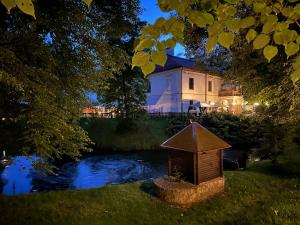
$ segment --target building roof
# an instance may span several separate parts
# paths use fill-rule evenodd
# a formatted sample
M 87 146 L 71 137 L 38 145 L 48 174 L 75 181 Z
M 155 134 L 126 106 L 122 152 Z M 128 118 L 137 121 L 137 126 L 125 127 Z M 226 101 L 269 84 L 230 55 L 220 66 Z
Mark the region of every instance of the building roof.
M 160 72 L 172 69 L 184 67 L 184 68 L 197 69 L 193 66 L 195 66 L 195 61 L 190 59 L 181 58 L 173 55 L 167 54 L 167 60 L 164 67 L 160 66 L 157 66 L 154 72 L 154 73 L 159 72 Z
M 184 151 L 195 152 L 202 152 L 214 150 L 226 149 L 231 147 L 230 145 L 205 128 L 196 122 L 192 122 L 192 123 L 183 129 L 163 143 L 162 142 L 161 147 L 166 148 Z

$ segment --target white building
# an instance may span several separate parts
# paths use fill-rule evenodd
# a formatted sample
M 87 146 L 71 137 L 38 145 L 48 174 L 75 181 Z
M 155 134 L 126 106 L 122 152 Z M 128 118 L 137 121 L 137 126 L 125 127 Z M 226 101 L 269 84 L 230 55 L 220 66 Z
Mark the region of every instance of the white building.
M 195 69 L 194 65 L 194 61 L 177 57 L 171 54 L 168 54 L 168 59 L 164 67 L 157 67 L 155 71 L 147 77 L 150 81 L 151 89 L 147 97 L 147 112 L 187 112 L 190 105 L 196 104 L 200 102 L 201 106 L 218 108 L 220 110 L 229 111 L 233 113 L 240 113 L 242 109 L 243 99 L 240 87 L 238 84 L 230 83 L 224 83 L 220 77 L 208 74 Z

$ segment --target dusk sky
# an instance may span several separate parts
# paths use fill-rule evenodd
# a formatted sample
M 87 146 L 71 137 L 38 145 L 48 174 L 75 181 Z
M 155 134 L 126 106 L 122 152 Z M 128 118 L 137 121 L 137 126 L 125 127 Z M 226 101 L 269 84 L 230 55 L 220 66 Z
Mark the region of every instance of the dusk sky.
M 146 21 L 152 24 L 153 23 L 155 22 L 157 18 L 162 17 L 168 18 L 169 16 L 169 14 L 167 13 L 161 12 L 157 4 L 157 0 L 141 0 L 141 7 L 143 10 L 143 12 L 141 16 L 140 17 L 141 19 Z M 180 45 L 177 44 L 175 48 L 175 55 L 179 56 L 184 57 L 184 48 Z

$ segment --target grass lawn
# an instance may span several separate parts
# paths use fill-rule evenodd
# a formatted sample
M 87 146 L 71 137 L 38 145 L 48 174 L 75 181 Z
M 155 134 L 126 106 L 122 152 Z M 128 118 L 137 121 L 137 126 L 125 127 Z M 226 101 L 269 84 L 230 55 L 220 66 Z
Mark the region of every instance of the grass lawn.
M 226 190 L 224 194 L 208 201 L 197 204 L 188 209 L 182 209 L 169 206 L 152 195 L 152 183 L 148 181 L 119 185 L 107 186 L 103 188 L 86 190 L 70 191 L 63 191 L 15 196 L 6 196 L 0 195 L 0 224 L 7 225 L 13 224 L 18 225 L 69 224 L 81 224 L 85 225 L 92 224 L 114 224 L 118 225 L 131 224 L 151 225 L 160 224 L 185 224 L 189 225 L 196 224 L 251 224 L 255 225 L 262 224 L 300 224 L 300 174 L 299 157 L 293 157 L 288 163 L 286 158 L 275 169 L 268 161 L 255 163 L 244 171 L 225 171 L 226 185 Z

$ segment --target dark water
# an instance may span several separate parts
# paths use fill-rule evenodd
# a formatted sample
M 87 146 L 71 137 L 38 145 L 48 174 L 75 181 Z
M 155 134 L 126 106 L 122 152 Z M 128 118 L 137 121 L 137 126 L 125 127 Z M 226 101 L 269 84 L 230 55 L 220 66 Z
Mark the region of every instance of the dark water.
M 110 184 L 117 184 L 154 178 L 158 177 L 167 173 L 167 156 L 165 152 L 153 151 L 149 152 L 128 153 L 114 154 L 110 154 L 85 158 L 78 162 L 70 162 L 63 165 L 60 168 L 57 176 L 41 174 L 41 173 L 32 167 L 32 161 L 37 158 L 32 157 L 29 159 L 23 156 L 15 157 L 12 164 L 6 167 L 1 173 L 0 191 L 3 194 L 9 195 L 56 190 L 91 188 L 101 187 Z

